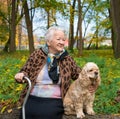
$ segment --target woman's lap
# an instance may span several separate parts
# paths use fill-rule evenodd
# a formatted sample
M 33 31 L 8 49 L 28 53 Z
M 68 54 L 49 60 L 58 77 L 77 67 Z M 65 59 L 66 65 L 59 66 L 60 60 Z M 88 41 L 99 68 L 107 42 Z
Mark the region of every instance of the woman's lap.
M 64 112 L 63 106 L 62 99 L 45 98 L 40 98 L 32 96 L 30 96 L 26 104 L 26 108 L 25 106 L 26 112 L 26 119 L 62 119 L 62 116 Z

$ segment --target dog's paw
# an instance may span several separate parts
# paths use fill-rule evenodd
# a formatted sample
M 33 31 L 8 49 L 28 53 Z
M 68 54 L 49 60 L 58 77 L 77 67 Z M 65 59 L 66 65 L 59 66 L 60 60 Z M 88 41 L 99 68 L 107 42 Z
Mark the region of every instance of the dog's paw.
M 78 114 L 77 112 L 77 118 L 80 118 L 81 119 L 85 117 L 85 114 L 83 112 L 79 112 Z
M 70 105 L 64 106 L 64 113 L 68 115 L 73 114 L 75 115 L 76 113 L 73 107 L 74 107 L 72 104 Z
M 89 110 L 88 109 L 87 114 L 91 115 L 95 115 L 95 112 L 93 110 Z

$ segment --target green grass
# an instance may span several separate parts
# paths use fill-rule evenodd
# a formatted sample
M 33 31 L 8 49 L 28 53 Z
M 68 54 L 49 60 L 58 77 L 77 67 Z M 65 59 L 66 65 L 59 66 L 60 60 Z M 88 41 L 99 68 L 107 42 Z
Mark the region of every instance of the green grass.
M 116 96 L 116 91 L 119 90 L 120 84 L 120 59 L 114 59 L 112 50 L 84 50 L 83 52 L 83 56 L 81 57 L 77 57 L 77 51 L 75 50 L 74 54 L 71 54 L 77 63 L 80 67 L 83 67 L 86 62 L 94 62 L 99 66 L 101 75 L 101 85 L 97 90 L 94 104 L 94 108 L 97 113 L 111 114 L 115 114 L 120 113 L 120 105 L 119 103 L 115 103 L 114 99 Z M 14 53 L 8 53 L 0 52 L 0 105 L 2 105 L 1 111 L 2 113 L 5 109 L 12 108 L 13 105 L 15 105 L 19 98 L 19 95 L 23 87 L 23 85 L 16 83 L 14 79 L 14 76 L 20 69 L 24 64 L 27 59 L 29 55 L 29 52 L 27 51 L 18 51 Z

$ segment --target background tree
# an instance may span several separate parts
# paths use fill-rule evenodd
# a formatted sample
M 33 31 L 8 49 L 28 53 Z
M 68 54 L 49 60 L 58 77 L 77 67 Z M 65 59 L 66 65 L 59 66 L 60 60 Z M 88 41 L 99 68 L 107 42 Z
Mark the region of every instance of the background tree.
M 33 23 L 32 25 L 33 20 L 33 16 L 35 16 L 31 14 L 31 18 L 30 19 L 30 14 L 28 6 L 27 0 L 23 1 L 23 6 L 24 10 L 25 18 L 27 29 L 28 34 L 29 46 L 29 50 L 31 54 L 34 50 L 34 46 L 33 33 L 33 25 L 32 27 Z M 31 0 L 31 2 L 32 2 L 32 1 Z M 32 12 L 32 11 L 31 10 L 31 12 Z
M 22 38 L 22 20 L 21 20 L 17 27 L 18 35 L 18 49 L 21 50 Z
M 87 7 L 83 7 L 83 14 L 84 12 L 84 8 L 86 11 L 83 20 L 84 20 L 84 24 L 86 27 L 85 26 L 85 34 L 86 32 L 87 29 L 86 28 L 88 28 L 88 25 L 91 25 L 91 30 L 92 32 L 87 34 L 87 36 L 84 34 L 84 38 L 87 38 L 88 37 L 90 39 L 89 44 L 87 48 L 88 49 L 90 49 L 91 45 L 93 45 L 94 44 L 96 49 L 98 49 L 100 42 L 107 39 L 108 36 L 110 39 L 111 35 L 111 22 L 110 22 L 108 9 L 110 8 L 109 3 L 109 1 L 108 0 L 104 1 L 97 0 L 93 1 L 89 1 L 88 3 L 88 1 L 84 3 L 85 5 L 83 6 L 89 6 L 86 8 Z M 91 4 L 88 4 L 89 3 Z
M 68 29 L 69 39 L 69 49 L 74 51 L 73 47 L 74 48 L 76 41 L 80 41 L 81 42 L 77 42 L 77 48 L 79 48 L 79 54 L 82 55 L 83 46 L 85 46 L 83 40 L 89 43 L 88 48 L 89 49 L 92 47 L 98 49 L 101 42 L 102 41 L 107 39 L 111 37 L 112 25 L 111 26 L 110 1 L 108 0 L 94 0 L 96 1 L 90 0 L 66 0 L 68 1 L 60 0 L 61 1 L 55 0 L 44 0 L 46 1 L 38 0 L 26 0 L 20 1 L 22 0 L 17 0 L 16 3 L 15 7 L 16 15 L 16 21 L 15 19 L 16 24 L 13 24 L 12 27 L 15 25 L 21 24 L 19 19 L 23 18 L 23 24 L 27 23 L 26 24 L 25 29 L 26 27 L 25 32 L 23 30 L 22 33 L 26 35 L 26 29 L 27 29 L 29 44 L 30 51 L 31 53 L 34 49 L 34 38 L 33 40 L 34 34 L 35 36 L 34 31 L 39 28 L 41 34 L 46 32 L 46 30 L 49 26 L 54 25 L 59 25 L 59 21 L 65 20 L 69 23 L 62 23 L 66 25 L 62 27 L 64 27 Z M 9 32 L 11 31 L 11 17 L 12 5 L 11 0 L 7 0 L 9 4 L 7 4 L 7 8 L 8 10 L 6 13 L 0 9 L 0 16 L 6 23 Z M 8 42 L 6 42 L 8 48 L 8 43 L 10 46 L 10 43 L 11 37 L 15 37 L 10 35 L 12 34 L 10 33 L 9 33 Z M 38 28 L 34 29 L 34 25 L 36 18 L 38 21 Z M 18 13 L 18 6 L 21 6 L 21 14 L 20 11 Z M 34 15 L 38 13 L 39 11 L 39 15 L 34 17 Z M 21 36 L 22 38 L 20 31 L 19 33 L 19 40 Z M 37 40 L 39 40 L 40 35 L 39 34 Z M 27 5 L 26 7 L 24 6 Z M 84 23 L 84 28 L 83 26 Z M 65 26 L 68 25 L 67 27 Z M 88 28 L 90 27 L 91 29 Z M 7 29 L 6 32 L 7 34 Z M 76 40 L 77 39 L 78 39 L 80 40 Z M 116 42 L 111 42 L 114 43 Z M 25 45 L 27 44 L 22 44 Z
M 20 2 L 19 0 L 15 1 L 17 0 L 13 1 L 15 0 L 10 1 L 12 0 L 7 0 L 4 4 L 4 1 L 1 1 L 2 6 L 3 5 L 5 4 L 6 10 L 2 11 L 0 8 L 0 16 L 1 16 L 3 21 L 5 21 L 8 31 L 8 38 L 6 42 L 5 46 L 3 50 L 9 52 L 7 51 L 12 52 L 16 50 L 16 27 L 19 22 L 19 21 L 21 18 L 20 14 L 18 17 L 18 6 Z
M 78 52 L 80 56 L 83 54 L 83 43 L 82 30 L 82 9 L 81 0 L 78 0 L 78 51 L 80 52 Z
M 7 2 L 0 1 L 0 45 L 4 45 L 5 43 L 8 39 L 9 32 L 8 25 L 7 16 L 6 18 L 7 14 Z
M 69 10 L 70 8 L 69 12 L 70 10 L 70 18 L 69 23 L 70 21 L 69 30 L 69 50 L 73 51 L 74 39 L 74 19 L 75 15 L 74 17 L 75 11 L 76 0 L 73 0 L 73 3 L 70 3 Z
M 10 10 L 11 6 L 10 8 L 11 5 L 9 0 L 6 1 L 6 2 L 2 0 L 1 2 L 0 0 L 0 12 L 1 22 L 2 24 L 0 25 L 5 26 L 0 28 L 3 28 L 1 30 L 3 31 L 4 27 L 6 29 L 6 31 L 5 29 L 3 33 L 2 31 L 2 35 L 1 33 L 2 38 L 4 38 L 4 39 L 1 39 L 1 43 L 2 41 L 5 45 L 4 44 L 4 49 L 3 50 L 8 52 L 8 50 L 10 42 L 10 15 L 11 17 L 10 12 Z M 6 38 L 4 37 L 3 37 L 4 35 L 5 33 Z M 6 9 L 3 9 L 4 8 Z
M 115 35 L 114 40 L 114 54 L 115 58 L 120 58 L 120 8 L 119 10 L 120 6 L 120 0 L 114 0 L 116 1 L 112 0 L 111 1 L 111 9 L 112 15 L 113 27 L 113 31 Z
M 9 41 L 10 39 L 9 51 L 12 52 L 16 50 L 15 40 L 16 36 L 16 14 L 18 10 L 17 9 L 17 1 L 16 0 L 12 0 L 12 9 L 11 14 L 11 18 L 10 22 L 11 20 L 10 25 L 10 37 Z

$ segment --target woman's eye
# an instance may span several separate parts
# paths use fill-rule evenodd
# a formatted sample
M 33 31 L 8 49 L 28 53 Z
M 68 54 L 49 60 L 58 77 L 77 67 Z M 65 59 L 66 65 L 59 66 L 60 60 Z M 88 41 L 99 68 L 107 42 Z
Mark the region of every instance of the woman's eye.
M 59 41 L 60 40 L 65 41 L 65 39 L 58 38 L 57 40 Z

